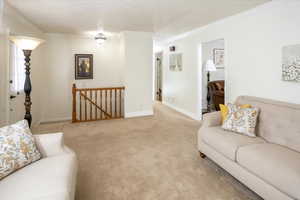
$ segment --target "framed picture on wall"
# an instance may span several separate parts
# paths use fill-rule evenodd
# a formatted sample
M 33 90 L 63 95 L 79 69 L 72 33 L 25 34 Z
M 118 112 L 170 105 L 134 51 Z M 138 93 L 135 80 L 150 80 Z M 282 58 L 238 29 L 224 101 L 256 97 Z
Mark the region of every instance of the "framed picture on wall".
M 182 68 L 182 54 L 180 53 L 172 53 L 174 54 L 170 54 L 169 59 L 169 67 L 170 71 L 180 71 L 184 70 Z
M 76 80 L 85 79 L 93 79 L 93 54 L 75 54 L 75 78 Z
M 282 49 L 282 80 L 286 81 L 299 82 L 300 82 L 300 44 L 295 44 L 297 45 L 292 45 L 284 46 Z
M 215 64 L 217 68 L 224 68 L 224 49 L 220 49 L 214 48 L 216 49 L 213 49 L 214 64 Z

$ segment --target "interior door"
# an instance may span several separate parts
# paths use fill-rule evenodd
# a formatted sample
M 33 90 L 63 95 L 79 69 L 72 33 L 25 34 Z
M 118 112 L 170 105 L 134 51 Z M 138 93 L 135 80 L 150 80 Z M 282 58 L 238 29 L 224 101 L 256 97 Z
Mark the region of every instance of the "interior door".
M 156 82 L 155 86 L 156 84 L 156 100 L 158 101 L 162 101 L 162 55 L 163 54 L 160 53 L 156 54 Z
M 22 97 L 24 97 L 25 98 L 23 94 L 18 94 L 11 92 L 9 98 L 9 123 L 11 124 L 21 120 L 24 118 L 24 112 L 25 114 L 24 107 Z
M 7 58 L 6 53 L 7 48 L 6 47 L 6 33 L 3 31 L 1 31 L 1 26 L 0 29 L 0 49 L 2 49 L 2 51 L 0 51 L 0 86 L 1 84 L 0 91 L 0 127 L 1 127 L 7 124 L 8 120 L 8 114 L 7 103 L 8 105 L 7 98 L 8 100 L 7 93 L 7 78 L 8 80 L 7 72 L 6 67 L 7 69 L 7 62 L 6 64 Z
M 24 104 L 23 104 L 25 96 L 21 90 L 23 84 L 24 86 L 24 77 L 19 75 L 24 72 L 25 67 L 24 62 L 24 57 L 21 50 L 16 47 L 16 45 L 11 42 L 9 42 L 9 94 L 9 123 L 11 124 L 23 119 L 24 111 Z

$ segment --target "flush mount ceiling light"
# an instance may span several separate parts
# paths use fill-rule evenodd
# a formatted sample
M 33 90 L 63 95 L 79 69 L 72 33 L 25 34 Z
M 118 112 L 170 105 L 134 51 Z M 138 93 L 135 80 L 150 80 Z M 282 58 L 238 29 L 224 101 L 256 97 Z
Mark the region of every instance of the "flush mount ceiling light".
M 102 33 L 98 33 L 95 37 L 96 42 L 101 45 L 102 44 L 106 41 L 104 40 L 107 40 L 107 36 L 106 38 L 105 35 Z

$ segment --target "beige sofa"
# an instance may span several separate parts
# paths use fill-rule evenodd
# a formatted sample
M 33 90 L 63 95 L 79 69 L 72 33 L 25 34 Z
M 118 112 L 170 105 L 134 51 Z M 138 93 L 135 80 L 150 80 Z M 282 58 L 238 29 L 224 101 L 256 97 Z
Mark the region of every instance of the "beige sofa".
M 17 171 L 0 181 L 0 199 L 3 200 L 74 200 L 77 169 L 77 161 L 75 153 L 64 145 L 63 140 L 63 133 L 58 133 L 56 134 L 36 135 L 37 144 L 43 156 L 42 159 Z
M 261 109 L 257 129 L 258 137 L 254 138 L 248 137 L 221 129 L 221 116 L 219 112 L 211 113 L 204 115 L 204 120 L 198 134 L 198 148 L 202 157 L 207 156 L 263 198 L 267 200 L 300 200 L 300 105 L 286 103 L 254 97 L 242 96 L 236 100 L 236 104 L 250 104 Z

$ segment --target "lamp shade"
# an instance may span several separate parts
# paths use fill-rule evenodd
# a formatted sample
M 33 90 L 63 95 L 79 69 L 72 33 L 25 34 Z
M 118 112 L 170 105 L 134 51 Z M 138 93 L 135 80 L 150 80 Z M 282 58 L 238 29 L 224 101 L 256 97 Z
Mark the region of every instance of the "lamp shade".
M 207 60 L 206 65 L 206 71 L 216 71 L 216 67 L 213 61 L 211 60 Z
M 22 36 L 10 36 L 9 39 L 13 42 L 20 48 L 23 50 L 33 50 L 40 44 L 44 42 L 44 40 L 37 38 Z

